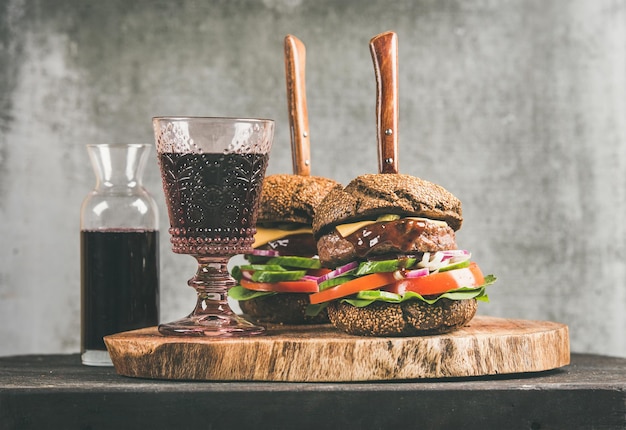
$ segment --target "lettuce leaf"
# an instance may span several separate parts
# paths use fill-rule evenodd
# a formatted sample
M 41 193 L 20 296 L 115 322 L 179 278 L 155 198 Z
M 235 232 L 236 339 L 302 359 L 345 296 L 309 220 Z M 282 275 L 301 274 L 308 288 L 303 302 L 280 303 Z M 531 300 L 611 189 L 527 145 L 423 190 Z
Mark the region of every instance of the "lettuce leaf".
M 308 304 L 305 310 L 305 315 L 310 317 L 314 317 L 318 315 L 320 313 L 327 307 L 329 302 L 323 302 L 325 303 L 315 304 Z
M 272 292 L 265 292 L 249 290 L 239 285 L 235 285 L 237 286 L 231 287 L 228 291 L 228 296 L 233 299 L 240 301 L 244 301 L 265 296 L 273 295 L 278 293 Z
M 426 298 L 417 293 L 411 292 L 407 292 L 403 295 L 396 298 L 390 298 L 384 295 L 376 294 L 382 292 L 377 290 L 371 291 L 366 291 L 357 293 L 356 298 L 346 298 L 340 300 L 347 303 L 357 307 L 365 307 L 376 301 L 380 301 L 390 303 L 400 303 L 411 300 L 419 300 L 429 304 L 433 304 L 442 298 L 446 298 L 452 300 L 476 299 L 480 301 L 488 302 L 489 300 L 484 287 L 477 288 L 461 288 L 451 292 L 444 293 L 432 299 Z
M 479 287 L 464 287 L 444 293 L 432 299 L 426 298 L 415 292 L 407 292 L 403 295 L 391 294 L 378 290 L 362 291 L 351 297 L 339 299 L 343 302 L 348 303 L 356 307 L 364 307 L 369 305 L 376 301 L 380 301 L 390 303 L 400 303 L 410 300 L 420 300 L 429 304 L 433 304 L 443 298 L 454 300 L 474 299 L 485 302 L 490 301 L 486 292 L 486 287 L 494 283 L 497 279 L 492 275 L 486 275 L 484 284 Z

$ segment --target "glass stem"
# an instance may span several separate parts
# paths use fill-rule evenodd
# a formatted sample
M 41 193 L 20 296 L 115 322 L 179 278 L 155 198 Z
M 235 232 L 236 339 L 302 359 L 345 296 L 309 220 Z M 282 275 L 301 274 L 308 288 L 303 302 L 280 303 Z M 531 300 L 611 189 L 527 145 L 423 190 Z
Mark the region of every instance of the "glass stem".
M 192 315 L 200 317 L 204 315 L 219 314 L 234 314 L 229 305 L 227 298 L 227 293 L 229 288 L 236 285 L 236 281 L 230 276 L 227 266 L 230 257 L 220 257 L 194 256 L 198 262 L 198 268 L 195 276 L 188 281 L 188 285 L 197 290 L 197 303 Z
M 173 322 L 159 325 L 158 330 L 162 335 L 179 335 L 219 337 L 258 335 L 265 333 L 265 328 L 254 324 L 235 313 L 231 308 L 228 301 L 228 289 L 236 284 L 235 280 L 231 277 L 227 267 L 230 256 L 223 257 L 217 256 L 204 256 L 194 255 L 198 263 L 198 268 L 195 276 L 188 281 L 188 285 L 194 288 L 197 293 L 197 301 L 194 311 L 186 317 Z

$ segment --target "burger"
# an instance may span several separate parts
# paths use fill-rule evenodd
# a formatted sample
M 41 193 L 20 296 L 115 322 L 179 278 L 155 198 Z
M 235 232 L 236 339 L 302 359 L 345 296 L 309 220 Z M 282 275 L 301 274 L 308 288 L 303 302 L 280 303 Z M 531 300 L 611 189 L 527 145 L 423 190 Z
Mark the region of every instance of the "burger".
M 304 324 L 329 323 L 325 309 L 313 315 L 306 315 L 310 294 L 319 291 L 317 280 L 331 270 L 322 268 L 318 255 L 316 243 L 312 233 L 312 221 L 317 206 L 329 191 L 336 186 L 340 186 L 336 181 L 318 176 L 279 174 L 265 177 L 260 199 L 255 237 L 252 253 L 244 256 L 248 264 L 233 267 L 232 276 L 238 281 L 238 285 L 229 289 L 229 296 L 238 301 L 241 309 L 246 315 L 259 322 L 290 324 Z
M 393 173 L 381 173 L 358 176 L 345 187 L 337 186 L 330 191 L 317 208 L 313 222 L 313 230 L 321 266 L 333 269 L 321 278 L 318 292 L 310 295 L 309 315 L 326 311 L 333 326 L 350 334 L 369 336 L 408 336 L 446 333 L 467 325 L 476 314 L 478 301 L 488 301 L 484 288 L 496 280 L 492 275 L 484 276 L 476 263 L 471 260 L 471 252 L 457 248 L 455 232 L 460 229 L 463 220 L 461 202 L 443 187 L 417 177 Z

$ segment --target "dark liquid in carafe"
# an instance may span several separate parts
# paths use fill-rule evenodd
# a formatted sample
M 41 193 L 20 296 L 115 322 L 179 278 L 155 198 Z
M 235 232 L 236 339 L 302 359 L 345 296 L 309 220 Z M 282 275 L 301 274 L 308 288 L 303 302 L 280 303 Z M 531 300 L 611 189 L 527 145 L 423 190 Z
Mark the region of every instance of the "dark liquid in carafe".
M 83 350 L 106 350 L 103 336 L 144 327 L 157 325 L 159 318 L 159 288 L 158 231 L 126 231 L 122 230 L 104 231 L 81 231 L 81 293 L 82 297 L 81 318 L 82 346 Z

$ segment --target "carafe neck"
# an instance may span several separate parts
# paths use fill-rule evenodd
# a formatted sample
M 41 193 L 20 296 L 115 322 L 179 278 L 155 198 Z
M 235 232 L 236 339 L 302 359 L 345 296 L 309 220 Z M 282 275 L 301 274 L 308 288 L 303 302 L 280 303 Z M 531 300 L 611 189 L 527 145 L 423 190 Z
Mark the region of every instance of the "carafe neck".
M 105 190 L 132 189 L 142 187 L 142 181 L 143 173 L 147 157 L 151 146 L 147 144 L 95 144 L 86 146 L 96 178 L 96 190 Z

